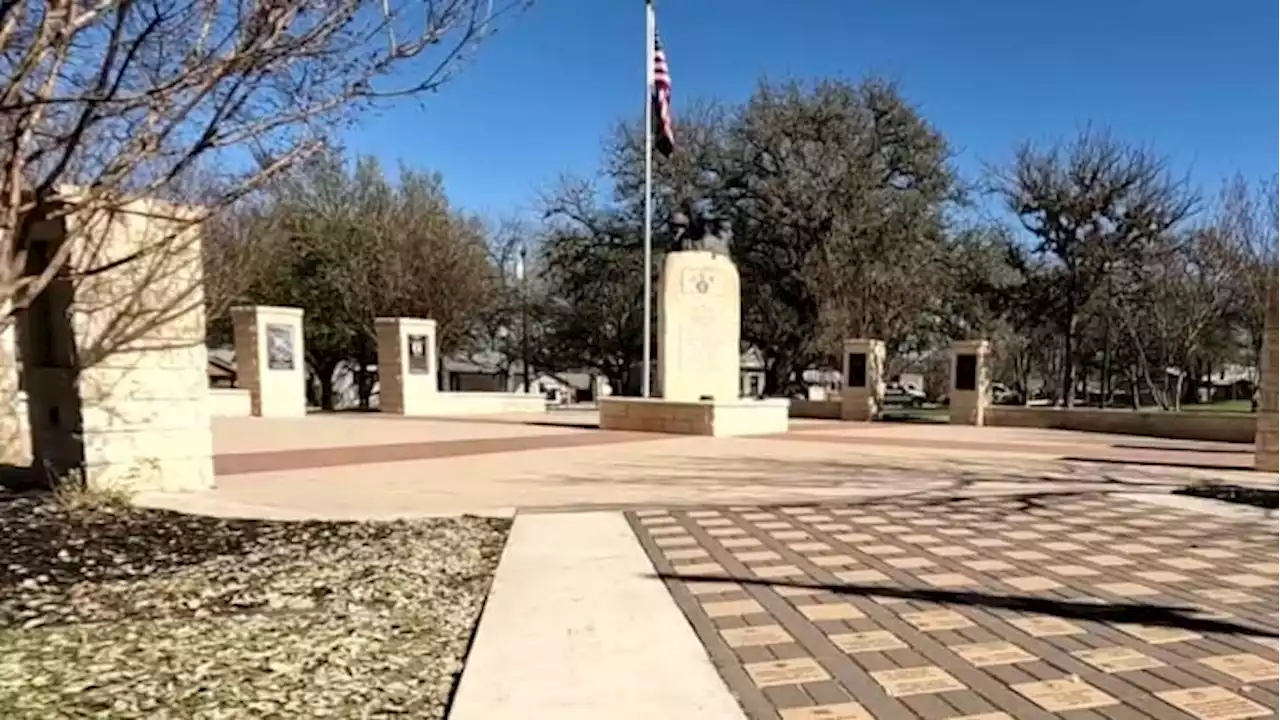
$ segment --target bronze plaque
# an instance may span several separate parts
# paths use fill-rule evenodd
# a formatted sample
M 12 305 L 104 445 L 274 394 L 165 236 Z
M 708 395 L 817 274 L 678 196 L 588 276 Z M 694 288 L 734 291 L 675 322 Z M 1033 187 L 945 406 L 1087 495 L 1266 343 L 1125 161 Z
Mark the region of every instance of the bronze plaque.
M 269 370 L 290 371 L 295 369 L 296 362 L 295 353 L 295 340 L 292 326 L 288 324 L 268 323 L 265 328 L 265 332 L 267 347 L 267 364 Z
M 956 358 L 956 369 L 955 390 L 960 391 L 977 391 L 977 356 L 972 354 L 958 354 Z
M 408 373 L 413 374 L 431 374 L 429 351 L 429 336 L 422 334 L 407 335 L 408 357 Z
M 848 375 L 846 381 L 846 387 L 851 388 L 865 388 L 867 385 L 867 355 L 864 353 L 849 353 L 847 358 L 848 366 Z

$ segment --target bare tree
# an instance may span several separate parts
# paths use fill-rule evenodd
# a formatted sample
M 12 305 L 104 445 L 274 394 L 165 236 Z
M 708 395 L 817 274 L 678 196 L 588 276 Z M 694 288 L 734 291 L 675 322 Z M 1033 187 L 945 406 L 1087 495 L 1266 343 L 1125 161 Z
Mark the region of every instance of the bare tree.
M 495 7 L 494 0 L 336 0 L 319 4 L 305 0 L 111 0 L 89 3 L 54 0 L 44 3 L 0 2 L 0 269 L 0 329 L 65 269 L 82 276 L 164 250 L 178 231 L 134 251 L 130 257 L 99 258 L 91 236 L 64 243 L 37 265 L 27 263 L 27 239 L 38 224 L 75 212 L 78 227 L 99 227 L 97 216 L 109 217 L 141 198 L 172 197 L 184 178 L 202 164 L 223 168 L 217 193 L 204 196 L 200 210 L 180 215 L 181 225 L 203 222 L 211 212 L 261 186 L 277 174 L 323 147 L 330 133 L 380 101 L 434 91 L 460 68 L 503 15 L 526 1 L 510 0 Z M 66 268 L 74 249 L 76 267 Z
M 1198 199 L 1183 180 L 1171 176 L 1165 160 L 1144 148 L 1125 145 L 1106 132 L 1085 127 L 1070 144 L 1056 144 L 1044 150 L 1029 143 L 1019 147 L 1010 166 L 990 170 L 990 186 L 1035 239 L 1035 253 L 1053 258 L 1062 269 L 1062 301 L 1053 318 L 1062 339 L 1061 397 L 1067 406 L 1073 406 L 1079 362 L 1078 346 L 1082 308 L 1099 292 L 1109 292 L 1108 282 L 1119 265 L 1131 262 L 1135 252 L 1157 243 L 1194 213 Z

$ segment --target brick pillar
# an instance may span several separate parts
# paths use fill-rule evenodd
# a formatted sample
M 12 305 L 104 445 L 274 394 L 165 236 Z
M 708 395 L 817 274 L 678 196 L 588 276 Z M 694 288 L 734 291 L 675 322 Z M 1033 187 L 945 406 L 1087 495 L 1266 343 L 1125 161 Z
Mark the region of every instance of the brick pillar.
M 990 386 L 988 365 L 989 343 L 985 340 L 954 341 L 952 345 L 951 376 L 949 399 L 950 405 L 949 413 L 951 424 L 984 425 L 985 409 L 990 400 Z
M 306 377 L 302 309 L 290 307 L 244 306 L 231 309 L 233 322 L 237 381 L 238 386 L 250 390 L 252 415 L 262 417 L 301 417 L 306 415 Z
M 1260 361 L 1260 386 L 1255 441 L 1255 466 L 1257 470 L 1274 473 L 1280 470 L 1280 439 L 1278 435 L 1278 395 L 1280 388 L 1278 377 L 1280 370 L 1280 339 L 1277 327 L 1277 294 L 1274 284 L 1270 290 L 1265 332 Z
M 405 415 L 427 415 L 438 392 L 437 376 L 438 360 L 436 348 L 436 321 L 429 319 L 405 318 L 377 318 L 375 322 L 377 338 L 379 383 L 379 408 L 381 412 Z
M 878 419 L 883 411 L 885 390 L 884 376 L 885 346 L 882 341 L 871 339 L 846 339 L 844 346 L 844 386 L 841 398 L 841 418 L 848 421 L 868 421 Z

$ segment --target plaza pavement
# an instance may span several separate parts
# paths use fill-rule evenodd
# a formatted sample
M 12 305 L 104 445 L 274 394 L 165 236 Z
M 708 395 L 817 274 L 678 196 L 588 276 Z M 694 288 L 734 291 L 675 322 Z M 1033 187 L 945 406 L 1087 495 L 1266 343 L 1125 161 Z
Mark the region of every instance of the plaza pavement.
M 509 718 L 712 718 L 766 720 L 901 718 L 996 720 L 1012 718 L 1251 718 L 1276 716 L 1276 515 L 1167 495 L 1171 489 L 1199 479 L 1275 488 L 1275 478 L 1248 471 L 1252 447 L 1038 430 L 802 422 L 785 436 L 744 439 L 682 438 L 581 429 L 589 415 L 559 412 L 527 425 L 502 417 L 481 421 L 411 420 L 365 416 L 316 416 L 292 421 L 228 420 L 216 428 L 219 488 L 208 494 L 140 497 L 142 503 L 210 514 L 280 517 L 383 518 L 465 513 L 517 516 L 450 715 L 453 720 Z

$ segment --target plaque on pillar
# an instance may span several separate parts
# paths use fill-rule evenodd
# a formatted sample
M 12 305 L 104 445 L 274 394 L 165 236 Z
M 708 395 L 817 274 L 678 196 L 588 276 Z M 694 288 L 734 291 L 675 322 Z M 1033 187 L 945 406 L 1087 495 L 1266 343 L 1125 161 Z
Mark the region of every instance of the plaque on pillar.
M 268 369 L 290 371 L 294 369 L 294 346 L 292 328 L 289 324 L 268 323 L 266 327 L 267 353 Z
M 412 374 L 431 374 L 429 347 L 429 337 L 424 334 L 409 334 L 407 338 L 408 362 L 408 371 Z
M 962 391 L 973 391 L 977 390 L 978 379 L 977 356 L 972 354 L 959 354 L 956 358 L 956 372 L 955 389 Z
M 848 353 L 848 375 L 846 379 L 846 386 L 852 388 L 863 388 L 867 387 L 867 357 L 866 353 Z

